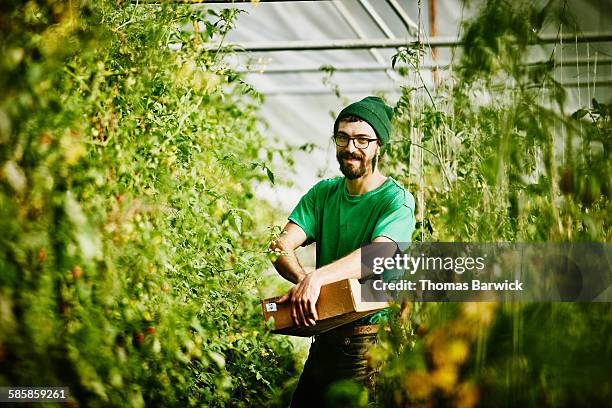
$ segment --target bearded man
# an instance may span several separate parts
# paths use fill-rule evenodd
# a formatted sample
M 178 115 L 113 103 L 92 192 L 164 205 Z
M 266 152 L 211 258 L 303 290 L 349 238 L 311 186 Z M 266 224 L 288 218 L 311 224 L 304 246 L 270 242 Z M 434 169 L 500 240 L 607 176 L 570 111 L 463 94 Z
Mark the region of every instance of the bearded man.
M 292 318 L 297 325 L 310 326 L 316 324 L 317 317 L 316 305 L 321 286 L 348 278 L 361 278 L 361 246 L 373 242 L 410 242 L 415 226 L 414 197 L 395 180 L 380 173 L 377 165 L 381 147 L 390 142 L 392 110 L 380 97 L 369 96 L 344 108 L 335 120 L 333 137 L 336 145 L 336 156 L 343 176 L 320 181 L 304 195 L 290 215 L 283 232 L 269 247 L 273 250 L 280 249 L 283 254 L 273 263 L 279 274 L 295 284 L 278 302 L 290 301 L 292 308 Z M 376 343 L 379 324 L 387 315 L 390 309 L 384 309 L 314 337 L 307 360 L 291 402 L 292 407 L 325 407 L 327 392 L 333 383 L 342 379 L 352 379 L 366 386 L 375 397 L 376 372 L 367 363 L 366 354 L 369 348 Z M 316 241 L 316 270 L 306 273 L 293 251 Z

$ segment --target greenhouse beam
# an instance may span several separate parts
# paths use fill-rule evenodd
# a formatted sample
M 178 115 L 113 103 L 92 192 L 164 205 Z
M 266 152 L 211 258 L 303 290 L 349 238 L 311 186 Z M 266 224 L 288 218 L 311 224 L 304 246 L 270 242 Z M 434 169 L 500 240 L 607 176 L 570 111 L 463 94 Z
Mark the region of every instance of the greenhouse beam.
M 340 2 L 334 2 L 333 5 L 344 19 L 345 21 L 356 35 L 361 39 L 367 38 L 367 37 L 360 27 L 358 23 L 353 17 L 349 10 Z M 379 50 L 374 48 L 368 50 L 378 64 L 385 64 L 385 58 L 380 54 Z M 391 69 L 384 70 L 388 77 L 393 81 L 397 81 L 399 77 L 398 73 Z
M 378 28 L 382 31 L 386 38 L 394 39 L 396 38 L 390 28 L 386 24 L 382 18 L 373 7 L 368 0 L 359 0 L 360 4 L 370 18 L 372 18 Z M 395 81 L 401 79 L 401 76 L 392 67 L 388 67 L 385 71 L 388 77 Z M 377 56 L 376 60 L 379 64 L 386 65 L 386 59 L 382 57 L 378 51 L 374 49 L 370 49 L 370 52 L 376 52 Z
M 378 13 L 368 0 L 359 0 L 359 2 L 362 7 L 366 12 L 372 19 L 378 27 L 385 35 L 388 38 L 396 38 L 389 26 L 385 22 L 384 20 Z
M 245 67 L 240 67 L 235 69 L 237 72 L 255 74 L 281 74 L 304 73 L 322 73 L 326 72 L 324 68 L 329 67 L 333 68 L 333 71 L 338 72 L 373 71 L 381 71 L 391 69 L 391 67 L 384 64 L 374 63 L 358 63 L 354 64 L 324 65 L 293 65 L 262 67 L 253 67 L 249 69 Z M 581 66 L 609 65 L 612 64 L 612 58 L 603 58 L 595 59 L 580 58 L 576 59 L 564 60 L 562 66 L 559 60 L 553 61 L 557 68 L 565 67 L 566 68 L 575 68 L 576 65 Z M 436 69 L 444 70 L 450 68 L 451 64 L 425 64 L 418 67 L 425 70 Z M 552 63 L 546 59 L 542 61 L 535 61 L 526 63 L 527 66 L 534 66 Z
M 404 47 L 417 46 L 418 42 L 413 40 L 409 41 L 400 39 L 382 39 L 366 40 L 352 39 L 350 40 L 340 40 L 318 41 L 305 40 L 301 41 L 279 41 L 246 43 L 240 44 L 232 43 L 225 46 L 227 48 L 232 48 L 238 52 L 288 51 L 306 51 L 381 48 L 399 48 Z M 603 32 L 601 33 L 586 33 L 579 36 L 571 35 L 565 35 L 561 36 L 553 35 L 544 35 L 539 37 L 537 41 L 530 43 L 533 45 L 555 43 L 561 39 L 565 42 L 576 42 L 580 43 L 591 42 L 612 42 L 612 32 Z M 430 47 L 452 47 L 462 45 L 461 39 L 452 37 L 439 37 L 432 38 L 428 41 L 422 42 L 422 45 Z M 206 50 L 214 51 L 218 49 L 219 44 L 210 44 L 206 46 Z
M 412 20 L 401 6 L 396 0 L 387 0 L 387 2 L 391 7 L 395 13 L 400 19 L 406 28 L 408 32 L 412 34 L 412 33 L 416 32 L 418 33 L 419 28 L 417 24 Z
M 283 88 L 257 91 L 260 93 L 267 96 L 290 95 L 322 95 L 327 94 L 332 95 L 333 91 L 329 89 L 325 88 L 299 87 L 289 87 Z M 401 93 L 401 87 L 397 86 L 381 87 L 373 87 L 364 86 L 360 87 L 354 87 L 339 90 L 341 94 L 372 93 L 382 92 L 387 93 Z M 565 88 L 583 88 L 589 85 L 585 82 L 569 82 L 560 85 Z M 590 82 L 590 86 L 603 87 L 608 87 L 612 86 L 612 80 L 604 80 L 602 81 Z

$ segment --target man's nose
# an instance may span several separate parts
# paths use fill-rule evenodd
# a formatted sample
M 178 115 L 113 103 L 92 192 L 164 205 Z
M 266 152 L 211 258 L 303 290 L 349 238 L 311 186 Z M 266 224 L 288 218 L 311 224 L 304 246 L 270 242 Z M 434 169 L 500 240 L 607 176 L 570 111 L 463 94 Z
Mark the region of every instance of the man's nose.
M 349 141 L 347 147 L 346 147 L 349 152 L 352 153 L 353 153 L 358 150 L 355 146 L 355 139 L 349 139 Z

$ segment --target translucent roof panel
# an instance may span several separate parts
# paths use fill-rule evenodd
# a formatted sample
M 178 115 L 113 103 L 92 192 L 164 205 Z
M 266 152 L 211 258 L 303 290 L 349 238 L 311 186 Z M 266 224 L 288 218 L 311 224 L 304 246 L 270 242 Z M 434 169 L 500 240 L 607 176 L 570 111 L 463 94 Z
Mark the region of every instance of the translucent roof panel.
M 262 119 L 270 125 L 265 132 L 296 144 L 315 143 L 318 147 L 316 151 L 296 157 L 297 176 L 292 176 L 295 188 L 284 190 L 261 186 L 267 198 L 282 191 L 278 203 L 286 209 L 292 208 L 303 193 L 322 176 L 339 175 L 333 147 L 329 141 L 333 123 L 332 115 L 348 103 L 373 93 L 383 92 L 392 104 L 398 99 L 401 85 L 411 84 L 413 79 L 400 76 L 391 70 L 391 57 L 397 52 L 394 48 L 303 50 L 294 51 L 255 51 L 238 53 L 228 59 L 234 67 L 245 73 L 245 80 L 266 96 L 261 111 Z M 377 41 L 381 40 L 414 41 L 417 25 L 422 28 L 421 35 L 424 42 L 442 39 L 452 42 L 461 36 L 461 21 L 474 16 L 483 2 L 472 1 L 469 8 L 457 0 L 340 0 L 336 1 L 285 1 L 205 5 L 215 9 L 237 7 L 246 12 L 238 15 L 235 28 L 227 35 L 225 42 L 247 45 L 267 43 L 281 48 L 305 41 L 330 44 L 337 41 Z M 612 69 L 612 42 L 565 43 L 554 52 L 565 61 L 555 71 L 557 81 L 569 84 L 568 109 L 596 97 L 605 101 L 611 97 Z M 567 1 L 568 10 L 575 15 L 577 24 L 583 32 L 609 34 L 612 24 L 612 7 L 605 6 L 605 0 Z M 436 47 L 434 60 L 431 50 L 423 57 L 421 77 L 428 87 L 434 87 L 431 66 L 441 66 L 443 70 L 436 74 L 441 77 L 461 55 L 461 48 Z M 549 58 L 555 45 L 532 46 L 530 61 L 542 61 Z M 320 66 L 332 66 L 338 69 L 332 76 L 320 70 Z M 558 35 L 554 26 L 544 33 L 553 37 Z M 567 33 L 574 33 L 574 27 L 560 27 Z M 334 87 L 340 90 L 341 98 L 336 97 L 333 92 Z M 597 86 L 585 86 L 586 81 L 597 82 Z M 547 2 L 537 1 L 543 8 Z M 598 58 L 600 64 L 595 68 L 594 63 Z

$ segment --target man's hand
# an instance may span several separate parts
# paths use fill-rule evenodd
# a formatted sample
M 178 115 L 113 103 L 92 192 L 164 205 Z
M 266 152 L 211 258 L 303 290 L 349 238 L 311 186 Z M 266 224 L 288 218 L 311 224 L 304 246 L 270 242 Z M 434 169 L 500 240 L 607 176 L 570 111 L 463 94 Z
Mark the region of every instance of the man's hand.
M 279 299 L 276 303 L 281 303 L 290 300 L 292 309 L 291 314 L 293 322 L 299 326 L 314 326 L 318 317 L 316 306 L 321 286 L 345 279 L 357 279 L 362 278 L 361 248 L 358 249 L 343 257 L 310 273 L 306 274 L 294 255 L 280 257 L 274 265 L 280 274 L 296 284 L 290 291 Z M 292 243 L 285 243 L 277 246 L 289 252 L 291 248 L 296 248 L 306 241 L 306 235 L 300 227 L 290 222 L 285 228 L 288 232 L 284 239 Z M 377 236 L 372 242 L 393 242 L 392 240 L 384 236 Z M 392 247 L 393 253 L 396 247 Z
M 311 326 L 315 325 L 318 318 L 318 314 L 316 308 L 316 303 L 319 297 L 321 287 L 321 283 L 317 273 L 313 272 L 306 275 L 302 280 L 289 290 L 289 292 L 280 298 L 276 303 L 282 303 L 288 300 L 291 302 L 291 316 L 294 323 L 298 326 Z
M 281 235 L 271 243 L 269 249 L 273 252 L 282 252 L 283 254 L 278 257 L 274 263 L 274 266 L 281 276 L 295 284 L 299 283 L 306 275 L 304 270 L 296 256 L 294 250 L 306 242 L 307 237 L 304 231 L 296 224 L 290 221 L 285 227 Z

